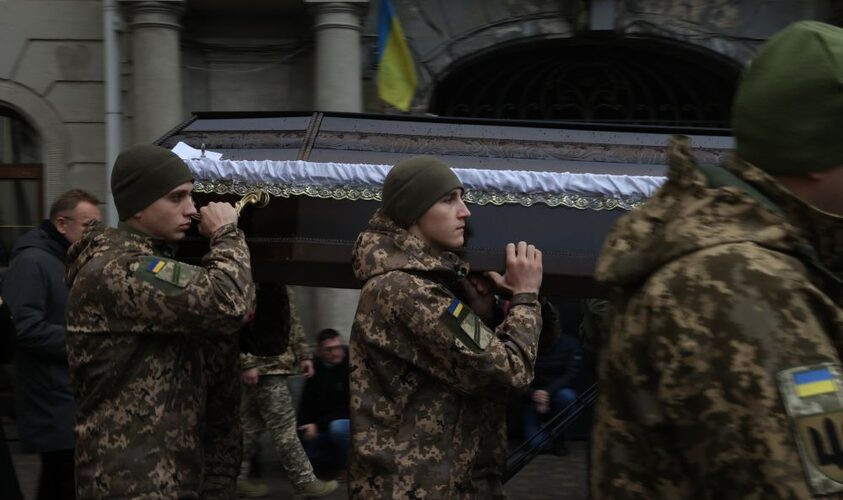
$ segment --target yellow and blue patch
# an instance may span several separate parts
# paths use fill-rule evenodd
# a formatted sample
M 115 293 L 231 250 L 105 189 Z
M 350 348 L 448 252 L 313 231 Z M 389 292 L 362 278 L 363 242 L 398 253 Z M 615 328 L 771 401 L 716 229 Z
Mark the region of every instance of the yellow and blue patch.
M 802 398 L 836 392 L 837 388 L 834 382 L 833 374 L 827 368 L 820 368 L 812 370 L 799 372 L 792 374 L 796 390 L 797 395 Z
M 157 258 L 153 258 L 149 264 L 147 268 L 148 271 L 154 274 L 156 274 L 161 271 L 162 268 L 166 265 L 166 261 Z
M 463 305 L 459 299 L 453 299 L 447 310 L 454 318 L 459 318 L 463 310 Z

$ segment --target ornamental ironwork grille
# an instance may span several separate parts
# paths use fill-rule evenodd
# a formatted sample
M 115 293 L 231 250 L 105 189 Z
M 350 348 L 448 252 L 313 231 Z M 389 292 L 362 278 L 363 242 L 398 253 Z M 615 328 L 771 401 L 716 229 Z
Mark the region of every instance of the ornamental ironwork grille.
M 740 68 L 716 54 L 690 49 L 684 46 L 638 39 L 563 41 L 548 45 L 499 50 L 457 68 L 437 85 L 432 101 L 431 112 L 443 116 L 538 120 L 549 120 L 700 127 L 728 127 L 733 96 Z

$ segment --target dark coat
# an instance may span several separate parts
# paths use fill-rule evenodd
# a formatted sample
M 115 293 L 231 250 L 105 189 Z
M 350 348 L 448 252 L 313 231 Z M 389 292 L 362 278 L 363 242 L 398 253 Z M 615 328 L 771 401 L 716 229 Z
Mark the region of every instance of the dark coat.
M 69 244 L 62 234 L 57 232 L 50 222 L 45 220 L 42 224 L 19 238 L 12 252 L 12 261 L 3 281 L 3 296 L 13 316 L 16 329 L 16 349 L 14 363 L 17 422 L 22 443 L 27 450 L 40 452 L 74 448 L 74 422 L 75 408 L 67 358 L 65 335 L 65 311 L 68 291 L 64 281 L 66 252 Z
M 552 395 L 560 389 L 573 386 L 579 374 L 582 362 L 582 355 L 578 339 L 571 335 L 564 334 L 559 336 L 554 345 L 545 352 L 539 351 L 535 366 L 535 377 L 530 390 L 545 390 Z
M 319 432 L 329 431 L 330 422 L 339 419 L 349 419 L 349 406 L 350 402 L 349 389 L 349 367 L 348 354 L 343 361 L 333 366 L 327 365 L 318 358 L 314 360 L 315 374 L 305 382 L 299 409 L 299 424 L 316 423 Z

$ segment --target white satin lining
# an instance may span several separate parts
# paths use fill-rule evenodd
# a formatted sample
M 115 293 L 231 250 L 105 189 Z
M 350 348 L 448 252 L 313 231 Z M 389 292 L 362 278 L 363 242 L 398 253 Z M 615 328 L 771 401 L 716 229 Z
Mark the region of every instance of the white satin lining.
M 251 161 L 217 160 L 206 158 L 184 159 L 199 181 L 230 181 L 235 183 L 280 185 L 303 188 L 310 187 L 318 188 L 349 187 L 380 189 L 384 179 L 391 166 L 366 164 L 324 163 L 300 161 L 277 161 L 273 160 Z M 555 172 L 453 168 L 467 191 L 521 194 L 535 194 L 556 195 L 571 194 L 617 198 L 645 199 L 650 197 L 664 182 L 666 178 L 658 176 L 640 176 Z

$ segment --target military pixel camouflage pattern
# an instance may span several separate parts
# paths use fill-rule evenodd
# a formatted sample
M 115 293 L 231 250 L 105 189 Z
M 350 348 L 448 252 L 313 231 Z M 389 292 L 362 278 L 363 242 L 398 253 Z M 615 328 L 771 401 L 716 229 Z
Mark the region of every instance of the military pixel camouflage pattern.
M 219 335 L 208 338 L 204 350 L 207 399 L 203 443 L 205 461 L 201 497 L 206 500 L 224 500 L 237 498 L 236 485 L 242 459 L 242 442 L 241 421 L 239 415 L 241 399 L 240 376 L 240 353 L 237 335 Z
M 204 434 L 206 398 L 205 344 L 213 334 L 234 334 L 255 300 L 248 252 L 242 232 L 232 224 L 221 227 L 212 238 L 210 251 L 203 258 L 201 267 L 189 266 L 161 256 L 164 250 L 151 239 L 123 225 L 115 229 L 95 225 L 69 250 L 67 326 L 68 355 L 77 401 L 76 491 L 79 498 L 197 498 L 200 492 L 203 473 L 203 440 L 213 439 Z
M 430 248 L 406 230 L 399 228 L 378 210 L 356 242 L 353 257 L 354 274 L 364 282 L 350 340 L 351 448 L 349 495 L 354 498 L 490 498 L 502 496 L 500 480 L 505 461 L 506 443 L 505 404 L 513 391 L 526 388 L 532 380 L 537 343 L 542 324 L 538 300 L 511 308 L 506 318 L 488 338 L 477 328 L 463 328 L 465 335 L 458 335 L 460 325 L 474 325 L 473 316 L 465 314 L 468 306 L 457 301 L 449 289 L 465 265 L 450 251 L 434 257 Z
M 826 363 L 839 367 L 843 336 L 840 284 L 843 250 L 843 220 L 807 206 L 760 169 L 734 158 L 727 161 L 717 175 L 738 180 L 711 187 L 711 177 L 696 166 L 683 140 L 672 143 L 668 181 L 646 205 L 621 219 L 607 240 L 597 267 L 597 279 L 619 291 L 611 331 L 600 357 L 600 393 L 593 436 L 591 490 L 593 498 L 679 499 L 684 498 L 809 498 L 819 485 L 811 483 L 803 468 L 796 437 L 800 423 L 788 416 L 777 377 L 782 373 L 810 371 L 810 367 Z M 839 384 L 831 389 L 840 398 L 843 388 Z M 758 192 L 753 194 L 739 184 L 745 183 Z M 838 481 L 831 491 L 841 491 L 842 483 Z M 843 467 L 843 454 L 834 467 Z
M 243 442 L 244 456 L 249 457 L 255 452 L 259 433 L 265 429 L 269 432 L 285 472 L 294 486 L 299 486 L 316 480 L 311 464 L 304 450 L 297 433 L 296 415 L 287 384 L 287 377 L 282 375 L 260 375 L 257 385 L 243 385 L 243 405 L 242 412 L 244 437 Z M 240 477 L 247 477 L 249 462 L 243 461 Z
M 300 364 L 302 360 L 313 359 L 312 349 L 308 344 L 298 311 L 295 294 L 290 287 L 285 287 L 289 301 L 288 305 L 289 315 L 289 340 L 286 351 L 280 355 L 270 356 L 263 356 L 246 353 L 241 354 L 240 360 L 242 370 L 253 368 L 258 368 L 260 375 L 292 375 L 300 373 Z
M 289 287 L 285 287 L 288 300 L 289 326 L 289 340 L 287 349 L 283 354 L 271 356 L 262 356 L 245 353 L 240 355 L 241 370 L 258 368 L 259 376 L 257 385 L 242 385 L 243 402 L 241 414 L 244 435 L 243 444 L 245 460 L 242 465 L 241 476 L 245 478 L 248 473 L 249 459 L 256 449 L 258 436 L 261 431 L 267 430 L 272 438 L 283 467 L 292 483 L 297 486 L 316 480 L 311 464 L 302 446 L 297 433 L 296 413 L 289 392 L 286 375 L 299 373 L 301 361 L 312 358 L 311 350 L 308 345 L 295 302 L 295 295 Z M 255 313 L 260 315 L 260 307 Z M 253 331 L 245 334 L 257 333 Z

